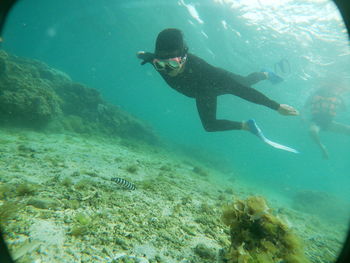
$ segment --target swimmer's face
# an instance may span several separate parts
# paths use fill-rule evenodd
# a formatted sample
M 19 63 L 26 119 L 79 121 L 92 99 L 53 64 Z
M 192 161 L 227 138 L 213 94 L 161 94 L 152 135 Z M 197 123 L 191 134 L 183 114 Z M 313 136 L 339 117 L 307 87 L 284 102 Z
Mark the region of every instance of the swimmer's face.
M 163 72 L 168 75 L 173 77 L 179 74 L 183 71 L 187 57 L 187 54 L 183 56 L 181 56 L 179 51 L 176 51 L 172 52 L 160 52 L 156 54 L 156 58 L 153 60 L 153 64 L 157 71 L 159 71 Z

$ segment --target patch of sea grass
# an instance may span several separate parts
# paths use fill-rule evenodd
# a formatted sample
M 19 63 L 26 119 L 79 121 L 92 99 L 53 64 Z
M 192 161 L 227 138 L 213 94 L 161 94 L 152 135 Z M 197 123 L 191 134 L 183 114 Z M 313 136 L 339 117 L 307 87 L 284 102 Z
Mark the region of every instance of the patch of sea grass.
M 20 184 L 16 187 L 16 194 L 19 196 L 24 196 L 35 195 L 35 194 L 39 187 L 37 185 L 30 183 L 25 182 Z

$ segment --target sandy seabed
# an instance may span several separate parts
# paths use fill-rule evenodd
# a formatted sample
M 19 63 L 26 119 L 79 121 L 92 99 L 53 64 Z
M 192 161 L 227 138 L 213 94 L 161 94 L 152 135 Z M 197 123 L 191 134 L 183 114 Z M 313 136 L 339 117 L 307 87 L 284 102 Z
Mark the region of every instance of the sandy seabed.
M 0 213 L 5 238 L 16 262 L 58 262 L 62 263 L 67 262 L 179 262 L 183 263 L 208 262 L 220 262 L 220 251 L 230 246 L 229 228 L 221 222 L 222 206 L 238 199 L 243 199 L 259 192 L 237 180 L 233 180 L 220 172 L 188 157 L 182 156 L 160 148 L 142 145 L 124 139 L 91 137 L 74 134 L 51 134 L 22 130 L 2 129 L 0 133 Z M 314 216 L 299 212 L 284 206 L 274 199 L 265 196 L 269 205 L 291 228 L 304 242 L 306 255 L 311 262 L 318 263 L 333 262 L 341 247 L 347 226 L 330 224 Z M 110 180 L 115 177 L 123 178 L 136 186 L 136 190 L 128 190 Z

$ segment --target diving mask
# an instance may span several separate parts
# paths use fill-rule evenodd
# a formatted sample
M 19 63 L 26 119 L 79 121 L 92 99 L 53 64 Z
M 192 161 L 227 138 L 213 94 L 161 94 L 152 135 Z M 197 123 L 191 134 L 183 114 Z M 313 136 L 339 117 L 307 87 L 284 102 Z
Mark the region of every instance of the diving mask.
M 167 67 L 174 70 L 177 69 L 181 68 L 182 65 L 186 62 L 187 56 L 186 54 L 184 57 L 177 57 L 165 59 L 156 59 L 158 58 L 153 59 L 153 64 L 156 69 L 157 70 L 159 71 L 166 70 Z

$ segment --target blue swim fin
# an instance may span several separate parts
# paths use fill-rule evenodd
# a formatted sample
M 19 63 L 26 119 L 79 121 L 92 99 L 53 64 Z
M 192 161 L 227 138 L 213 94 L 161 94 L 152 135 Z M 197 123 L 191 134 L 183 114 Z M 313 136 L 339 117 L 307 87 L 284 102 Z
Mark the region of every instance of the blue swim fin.
M 255 121 L 256 120 L 251 119 L 247 121 L 247 122 L 249 129 L 250 132 L 262 139 L 265 138 L 261 130 L 257 125 Z
M 282 145 L 278 143 L 272 141 L 266 138 L 263 134 L 261 130 L 257 125 L 255 121 L 256 120 L 251 119 L 247 121 L 247 124 L 249 128 L 249 131 L 258 137 L 265 143 L 275 148 L 287 151 L 294 153 L 299 153 L 298 151 L 294 149 L 287 146 Z
M 264 69 L 261 70 L 261 72 L 265 72 L 268 73 L 267 80 L 268 80 L 273 84 L 277 84 L 283 81 L 284 81 L 284 79 L 272 71 L 272 70 L 264 68 Z

